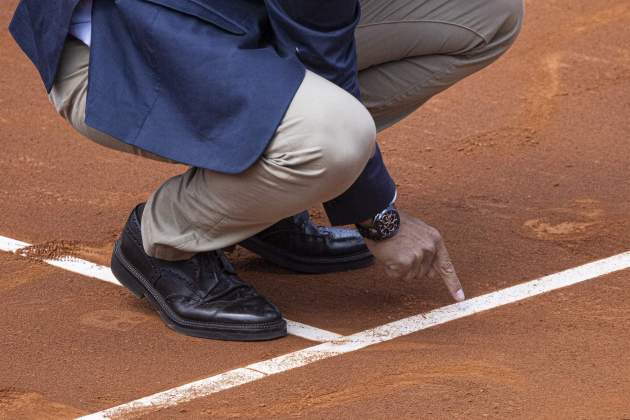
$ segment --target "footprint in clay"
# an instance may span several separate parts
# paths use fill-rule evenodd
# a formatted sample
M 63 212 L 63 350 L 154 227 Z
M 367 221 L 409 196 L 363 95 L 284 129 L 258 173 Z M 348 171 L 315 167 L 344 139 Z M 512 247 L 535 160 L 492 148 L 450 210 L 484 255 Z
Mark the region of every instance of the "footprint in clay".
M 520 233 L 524 236 L 534 239 L 552 241 L 568 241 L 585 239 L 593 236 L 599 233 L 602 229 L 604 225 L 602 218 L 604 211 L 598 207 L 598 201 L 589 199 L 584 199 L 580 200 L 576 200 L 565 207 L 548 209 L 541 211 L 539 217 L 533 218 L 526 221 L 521 226 Z
M 81 324 L 88 326 L 106 330 L 126 332 L 131 330 L 138 325 L 152 318 L 151 317 L 142 313 L 122 310 L 99 310 L 82 315 L 80 320 Z

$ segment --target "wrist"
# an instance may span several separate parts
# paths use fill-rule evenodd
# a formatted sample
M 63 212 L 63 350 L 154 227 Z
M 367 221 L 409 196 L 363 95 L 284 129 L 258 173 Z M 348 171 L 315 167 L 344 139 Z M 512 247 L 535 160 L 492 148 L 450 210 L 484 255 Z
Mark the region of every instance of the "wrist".
M 387 208 L 380 212 L 372 218 L 356 224 L 357 229 L 359 232 L 365 239 L 373 241 L 381 241 L 389 239 L 397 235 L 400 229 L 400 215 L 392 203 Z

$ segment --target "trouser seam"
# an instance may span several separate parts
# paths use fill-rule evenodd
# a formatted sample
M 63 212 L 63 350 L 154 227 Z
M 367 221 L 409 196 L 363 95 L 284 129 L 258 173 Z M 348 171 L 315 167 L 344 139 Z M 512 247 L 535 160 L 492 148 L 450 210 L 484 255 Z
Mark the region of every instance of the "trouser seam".
M 360 29 L 374 26 L 407 23 L 435 23 L 448 25 L 458 27 L 467 30 L 471 32 L 475 35 L 479 37 L 487 44 L 490 42 L 485 36 L 478 31 L 472 28 L 462 24 L 439 20 L 423 19 L 413 19 L 409 20 L 403 20 L 389 21 L 359 24 L 356 29 Z
M 455 64 L 450 64 L 448 69 L 428 80 L 418 85 L 414 85 L 410 87 L 404 91 L 399 93 L 383 104 L 369 109 L 378 111 L 392 107 L 392 105 L 405 97 L 410 95 L 413 92 L 418 89 L 424 88 L 427 85 L 429 85 L 436 81 L 438 81 L 441 77 L 451 73 L 455 67 Z M 411 59 L 415 57 L 411 57 L 407 59 Z

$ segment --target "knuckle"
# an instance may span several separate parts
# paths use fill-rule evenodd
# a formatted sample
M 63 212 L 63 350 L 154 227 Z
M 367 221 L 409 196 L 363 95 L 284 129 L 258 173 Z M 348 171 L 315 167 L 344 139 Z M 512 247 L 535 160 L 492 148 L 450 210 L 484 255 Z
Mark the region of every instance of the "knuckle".
M 441 240 L 442 236 L 439 230 L 433 227 L 430 227 L 429 231 L 429 235 L 434 241 L 438 241 Z
M 412 266 L 415 261 L 416 261 L 417 257 L 414 253 L 408 253 L 404 255 L 402 255 L 400 260 L 401 264 L 406 267 Z
M 453 274 L 455 273 L 455 269 L 451 261 L 446 261 L 441 264 L 441 268 L 443 271 L 444 272 L 449 274 Z

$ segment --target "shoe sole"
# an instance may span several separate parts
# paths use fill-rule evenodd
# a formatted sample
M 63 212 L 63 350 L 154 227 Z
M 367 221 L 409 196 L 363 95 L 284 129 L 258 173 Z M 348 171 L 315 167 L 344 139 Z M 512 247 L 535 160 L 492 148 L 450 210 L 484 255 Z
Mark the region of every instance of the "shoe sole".
M 283 268 L 300 273 L 311 274 L 321 274 L 354 270 L 370 266 L 375 259 L 369 251 L 346 256 L 325 258 L 303 257 L 293 254 L 284 252 L 276 247 L 271 246 L 259 239 L 252 237 L 240 243 L 239 245 L 269 261 Z
M 238 325 L 207 323 L 183 319 L 171 310 L 164 301 L 161 295 L 148 281 L 124 256 L 120 248 L 120 241 L 116 241 L 112 258 L 111 270 L 118 281 L 132 292 L 138 299 L 146 298 L 151 305 L 157 312 L 168 327 L 180 333 L 194 337 L 234 341 L 260 341 L 276 339 L 287 335 L 287 328 L 285 319 L 272 323 L 249 325 Z

